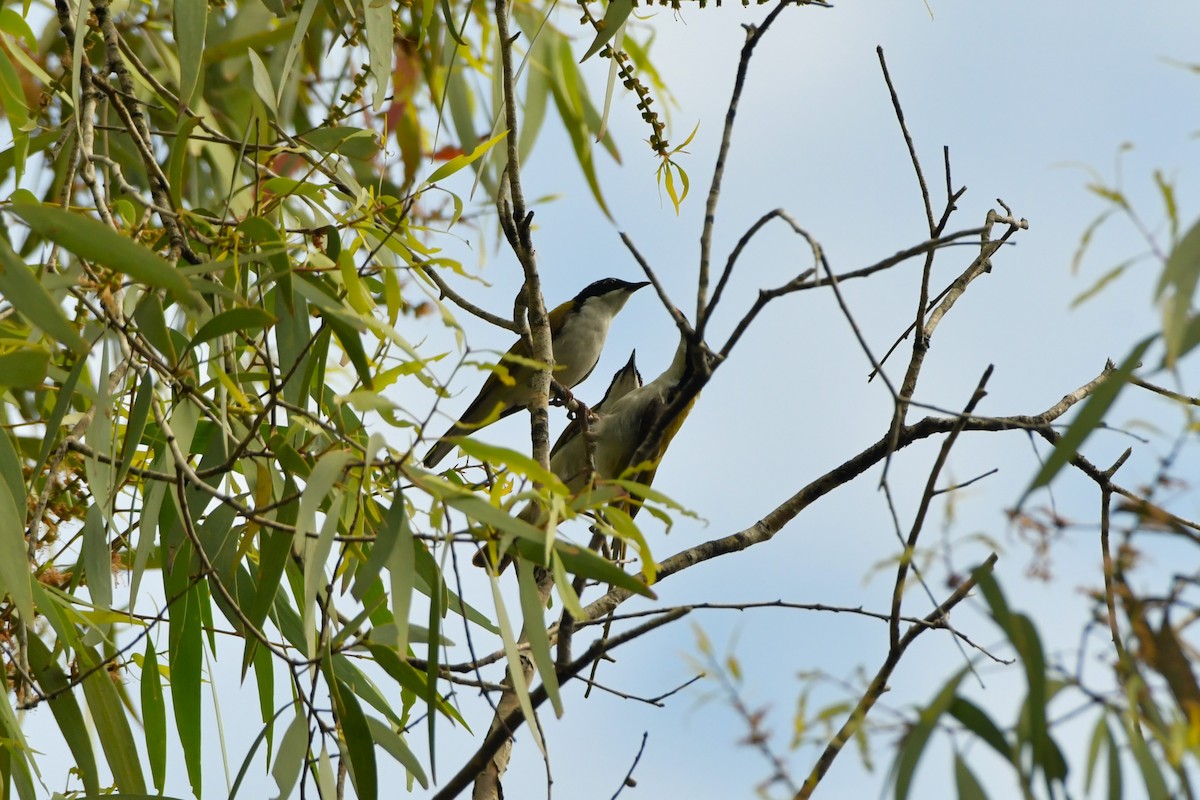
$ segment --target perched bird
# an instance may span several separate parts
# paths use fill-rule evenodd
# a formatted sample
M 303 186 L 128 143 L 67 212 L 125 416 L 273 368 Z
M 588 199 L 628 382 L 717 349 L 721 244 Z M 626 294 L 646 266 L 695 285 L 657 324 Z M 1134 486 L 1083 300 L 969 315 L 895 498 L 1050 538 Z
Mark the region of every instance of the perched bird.
M 643 386 L 643 379 L 636 365 L 636 350 L 634 350 L 626 364 L 614 374 L 602 399 L 590 408 L 593 417 L 598 417 L 614 402 L 630 392 Z M 550 450 L 552 470 L 556 454 L 582 432 L 580 420 L 575 420 L 564 429 Z
M 601 479 L 627 478 L 646 485 L 651 485 L 663 455 L 694 404 L 694 398 L 668 422 L 652 451 L 645 468 L 634 474 L 625 474 L 634 465 L 633 459 L 663 413 L 671 403 L 688 372 L 687 341 L 682 340 L 668 369 L 650 383 L 635 387 L 623 373 L 630 369 L 633 359 L 615 376 L 590 430 L 595 443 L 592 464 Z M 563 481 L 573 494 L 583 490 L 591 477 L 585 438 L 578 433 L 579 425 L 571 425 L 555 444 L 550 461 L 551 471 Z M 520 518 L 534 525 L 543 525 L 546 521 L 541 505 L 531 504 L 522 511 Z M 631 516 L 636 515 L 641 504 L 621 502 Z M 508 561 L 506 556 L 497 568 L 502 570 Z
M 550 311 L 549 317 L 555 366 L 554 379 L 569 390 L 588 377 L 598 361 L 612 320 L 634 292 L 649 282 L 627 282 L 612 277 L 593 282 L 573 298 Z M 422 461 L 427 468 L 434 468 L 455 447 L 448 437 L 465 435 L 527 406 L 532 397 L 530 383 L 534 373 L 534 367 L 508 359 L 509 381 L 503 380 L 494 372 L 488 377 L 479 393 L 456 423 L 450 427 L 430 449 Z M 528 348 L 522 338 L 507 352 L 506 356 L 530 359 Z
M 590 430 L 595 441 L 593 462 L 598 476 L 603 479 L 626 478 L 648 485 L 652 482 L 660 460 L 694 404 L 694 399 L 669 421 L 648 459 L 649 465 L 638 473 L 630 475 L 624 474 L 632 467 L 635 454 L 649 435 L 661 415 L 671 403 L 688 371 L 687 342 L 682 340 L 669 367 L 650 383 L 631 390 L 607 404 Z M 582 436 L 574 436 L 559 442 L 550 464 L 552 471 L 565 482 L 573 493 L 582 489 L 589 480 L 586 442 Z
M 642 377 L 636 366 L 636 351 L 634 351 L 627 363 L 614 374 L 609 386 L 600 402 L 591 407 L 590 411 L 595 416 L 602 414 L 608 405 L 643 385 Z M 551 450 L 551 469 L 555 472 L 556 454 L 579 436 L 581 431 L 580 422 L 577 420 L 570 423 L 559 436 Z M 531 503 L 522 510 L 519 518 L 532 524 L 540 524 L 541 510 L 537 504 Z M 472 562 L 477 566 L 486 566 L 484 551 L 480 550 L 475 556 Z M 512 559 L 506 555 L 499 564 L 497 572 L 503 571 Z

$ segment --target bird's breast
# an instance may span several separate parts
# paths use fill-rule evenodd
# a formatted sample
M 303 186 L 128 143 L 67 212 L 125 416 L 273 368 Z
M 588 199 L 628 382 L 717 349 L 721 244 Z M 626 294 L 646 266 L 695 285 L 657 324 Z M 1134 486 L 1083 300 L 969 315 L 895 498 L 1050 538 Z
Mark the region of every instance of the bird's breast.
M 559 368 L 555 374 L 556 381 L 565 386 L 573 387 L 589 375 L 598 361 L 612 318 L 610 314 L 592 308 L 586 303 L 581 310 L 568 316 L 561 331 L 554 339 L 553 346 L 555 363 Z

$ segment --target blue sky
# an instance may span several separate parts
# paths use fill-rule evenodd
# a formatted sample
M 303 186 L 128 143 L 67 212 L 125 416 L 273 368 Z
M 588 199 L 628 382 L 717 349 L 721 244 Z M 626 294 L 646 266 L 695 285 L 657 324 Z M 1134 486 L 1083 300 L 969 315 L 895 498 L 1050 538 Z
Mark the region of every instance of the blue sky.
M 1088 164 L 1110 180 L 1121 143 L 1136 144 L 1122 159 L 1126 193 L 1160 231 L 1161 207 L 1150 174 L 1157 167 L 1176 177 L 1185 225 L 1197 214 L 1196 132 L 1200 80 L 1164 59 L 1200 60 L 1193 45 L 1200 9 L 1183 1 L 1132 7 L 1109 3 L 929 4 L 868 2 L 788 11 L 761 42 L 751 67 L 717 217 L 717 263 L 751 222 L 772 208 L 783 207 L 820 240 L 837 270 L 862 267 L 924 238 L 922 206 L 874 52 L 882 44 L 934 195 L 935 208 L 944 202 L 941 147 L 950 146 L 955 186 L 969 187 L 950 228 L 974 227 L 999 196 L 1030 223 L 938 328 L 917 397 L 940 407 L 961 407 L 987 364 L 996 367 L 981 413 L 1038 413 L 1093 376 L 1156 325 L 1153 262 L 1134 267 L 1097 299 L 1072 310 L 1070 302 L 1109 268 L 1146 248 L 1126 225 L 1103 228 L 1077 276 L 1069 268 L 1082 231 L 1105 205 L 1086 191 Z M 864 382 L 870 368 L 829 293 L 811 292 L 781 300 L 768 309 L 714 378 L 665 460 L 655 486 L 699 513 L 708 524 L 685 520 L 650 541 L 660 556 L 745 527 L 804 484 L 880 437 L 891 411 L 883 386 Z M 611 123 L 626 162 L 620 168 L 598 157 L 615 227 L 596 214 L 565 141 L 550 127 L 524 173 L 527 195 L 565 194 L 538 210 L 535 238 L 548 302 L 554 304 L 596 277 L 639 275 L 616 233 L 629 233 L 685 309 L 692 307 L 702 209 L 745 24 L 767 13 L 732 4 L 720 9 L 648 12 L 658 65 L 677 100 L 672 137 L 680 142 L 698 120 L 700 129 L 685 159 L 694 191 L 678 218 L 655 190 L 645 131 L 628 97 L 615 107 Z M 648 730 L 648 744 L 636 774 L 641 797 L 750 797 L 769 767 L 741 741 L 746 727 L 703 683 L 658 709 L 602 695 L 570 704 L 564 721 L 548 725 L 555 797 L 609 797 Z M 854 683 L 859 664 L 872 673 L 886 650 L 886 629 L 867 620 L 774 610 L 702 613 L 622 652 L 601 679 L 635 694 L 655 695 L 688 678 L 697 651 L 692 623 L 742 661 L 749 705 L 763 709 L 797 781 L 804 778 L 817 753 L 786 751 L 803 671 L 821 670 Z M 874 574 L 871 567 L 896 556 L 897 547 L 875 470 L 808 509 L 769 544 L 677 576 L 659 587 L 662 604 L 784 600 L 885 608 L 893 569 Z M 1024 434 L 966 436 L 950 460 L 947 476 L 962 481 L 997 466 L 1001 472 L 961 493 L 954 505 L 955 567 L 965 569 L 988 554 L 980 534 L 1003 548 L 1000 570 L 1014 607 L 1034 613 L 1052 652 L 1071 652 L 1087 609 L 1081 590 L 1099 582 L 1094 530 L 1069 531 L 1052 549 L 1052 583 L 1024 579 L 1034 555 L 1005 517 L 1038 466 Z M 673 326 L 654 298 L 642 293 L 617 320 L 596 375 L 580 390 L 598 398 L 608 377 L 636 346 L 643 374 L 658 374 L 674 349 Z M 778 285 L 808 265 L 806 248 L 781 226 L 766 230 L 748 251 L 711 331 L 719 344 L 761 287 Z M 883 277 L 845 286 L 847 302 L 877 355 L 911 320 L 920 275 L 916 261 Z M 946 637 L 929 636 L 907 655 L 882 705 L 899 709 L 927 700 L 964 661 Z M 882 782 L 899 729 L 878 737 L 873 775 L 849 749 L 826 778 L 823 797 L 873 796 Z M 929 442 L 902 453 L 891 476 L 902 522 L 907 525 L 939 442 Z M 527 736 L 520 742 L 506 786 L 509 796 L 543 796 L 546 772 Z M 1011 672 L 988 667 L 976 699 L 1009 722 L 1021 683 Z M 1057 509 L 1082 521 L 1095 520 L 1097 501 L 1091 485 L 1067 474 L 1054 486 Z M 1132 397 L 1115 410 L 1117 423 L 1153 418 L 1169 436 L 1182 418 L 1154 399 Z M 507 301 L 520 279 L 513 259 L 502 251 L 483 272 Z M 1152 433 L 1125 469 L 1131 486 L 1153 469 L 1164 444 Z M 948 762 L 932 757 L 923 766 L 921 796 L 943 796 L 952 780 Z M 1088 443 L 1096 463 L 1108 463 L 1134 440 L 1110 433 Z M 954 621 L 985 644 L 998 642 L 997 630 L 965 606 Z M 946 283 L 972 256 L 967 248 L 941 255 L 933 283 Z M 845 697 L 827 684 L 813 690 L 810 711 Z M 521 445 L 527 435 L 517 419 L 490 435 Z M 937 542 L 947 510 L 936 505 L 924 541 Z M 1171 552 L 1151 553 L 1149 569 L 1170 567 Z M 914 590 L 905 607 L 924 614 L 929 604 Z M 930 586 L 942 593 L 944 572 L 933 568 Z M 597 97 L 607 64 L 593 64 Z

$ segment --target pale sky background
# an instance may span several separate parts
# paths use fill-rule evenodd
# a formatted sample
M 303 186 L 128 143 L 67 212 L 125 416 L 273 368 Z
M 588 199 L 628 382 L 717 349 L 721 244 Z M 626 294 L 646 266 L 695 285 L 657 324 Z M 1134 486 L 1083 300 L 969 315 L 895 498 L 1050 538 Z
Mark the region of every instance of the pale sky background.
M 718 212 L 714 260 L 720 264 L 742 231 L 765 211 L 782 206 L 820 240 L 839 271 L 864 266 L 925 238 L 920 197 L 877 63 L 875 45 L 883 45 L 939 209 L 942 195 L 941 147 L 950 145 L 955 185 L 969 187 L 950 229 L 977 226 L 998 195 L 1031 223 L 939 327 L 923 375 L 918 398 L 943 407 L 961 407 L 987 364 L 997 365 L 981 413 L 1038 413 L 1090 378 L 1154 326 L 1154 264 L 1133 269 L 1099 298 L 1073 311 L 1069 303 L 1111 265 L 1146 249 L 1123 224 L 1104 230 L 1078 277 L 1068 269 L 1081 232 L 1104 205 L 1083 189 L 1088 175 L 1066 163 L 1090 164 L 1110 179 L 1120 143 L 1137 143 L 1124 159 L 1128 195 L 1157 227 L 1162 215 L 1150 175 L 1157 166 L 1178 177 L 1185 226 L 1195 217 L 1198 78 L 1162 59 L 1194 60 L 1200 8 L 1184 1 L 1136 8 L 1112 3 L 931 4 L 934 17 L 916 0 L 791 10 L 762 39 L 751 66 Z M 882 384 L 864 382 L 870 367 L 827 291 L 781 299 L 765 312 L 709 386 L 664 461 L 655 486 L 709 520 L 707 526 L 686 520 L 650 540 L 659 557 L 748 526 L 795 490 L 877 439 L 887 427 L 891 403 Z M 610 119 L 626 165 L 597 156 L 616 228 L 596 215 L 564 138 L 550 124 L 524 175 L 527 196 L 565 192 L 564 200 L 538 208 L 535 238 L 548 303 L 555 304 L 599 276 L 640 277 L 616 233 L 628 232 L 685 310 L 691 310 L 703 204 L 746 23 L 761 19 L 768 9 L 653 11 L 656 62 L 677 99 L 672 138 L 678 142 L 701 123 L 686 160 L 694 191 L 678 218 L 655 190 L 645 128 L 626 97 Z M 698 684 L 660 709 L 601 695 L 571 703 L 562 722 L 547 725 L 556 798 L 608 798 L 617 790 L 646 730 L 650 736 L 628 797 L 749 797 L 770 770 L 759 754 L 741 744 L 747 729 L 709 684 Z M 804 779 L 817 751 L 787 752 L 802 671 L 819 670 L 853 681 L 858 664 L 873 673 L 886 652 L 886 626 L 841 616 L 774 611 L 703 612 L 620 652 L 599 679 L 631 693 L 654 697 L 688 678 L 697 649 L 690 625 L 700 624 L 718 649 L 732 648 L 744 667 L 748 705 L 771 710 L 766 720 L 797 781 Z M 661 604 L 784 600 L 886 608 L 894 569 L 867 579 L 873 564 L 895 556 L 897 547 L 875 470 L 811 507 L 770 543 L 672 578 L 658 587 Z M 1054 583 L 1022 580 L 1033 553 L 1013 535 L 1005 515 L 1037 468 L 1027 437 L 1015 434 L 966 436 L 953 453 L 943 484 L 1001 468 L 958 499 L 955 538 L 984 533 L 1004 548 L 1000 569 L 1013 608 L 1034 614 L 1050 653 L 1073 653 L 1086 605 L 1079 591 L 1100 581 L 1094 529 L 1071 530 L 1053 549 Z M 595 399 L 634 346 L 647 380 L 667 365 L 676 342 L 671 322 L 648 291 L 636 296 L 615 323 L 604 357 L 581 396 Z M 810 265 L 804 245 L 774 225 L 747 252 L 710 333 L 718 345 L 762 287 L 774 287 Z M 845 296 L 877 355 L 912 319 L 920 266 L 914 261 L 888 275 L 845 286 Z M 896 709 L 927 701 L 964 662 L 947 637 L 927 635 L 904 659 L 883 705 Z M 818 796 L 876 797 L 900 730 L 876 738 L 874 775 L 850 748 L 836 761 Z M 904 451 L 892 472 L 903 526 L 908 524 L 940 439 Z M 505 787 L 508 796 L 545 797 L 545 770 L 528 735 L 520 739 Z M 971 692 L 1007 724 L 1024 683 L 1017 669 L 986 668 L 987 690 Z M 1054 486 L 1058 510 L 1088 523 L 1096 519 L 1097 495 L 1091 483 L 1067 475 Z M 918 776 L 917 797 L 940 797 L 952 792 L 949 760 L 930 755 Z M 503 251 L 484 274 L 499 286 L 502 312 L 520 280 L 514 259 Z M 1152 413 L 1170 436 L 1182 417 L 1161 403 L 1145 400 L 1120 407 L 1114 421 Z M 1089 453 L 1106 465 L 1133 440 L 1114 433 L 1089 442 Z M 996 629 L 963 606 L 954 621 L 984 643 L 998 641 Z M 1154 467 L 1159 443 L 1139 448 L 1124 474 L 1133 486 Z M 967 249 L 942 253 L 934 284 L 943 286 L 973 254 Z M 986 547 L 957 547 L 955 567 L 965 570 L 987 555 Z M 827 685 L 812 692 L 810 711 L 846 697 Z M 503 430 L 515 447 L 527 443 L 526 422 L 516 417 Z M 946 506 L 936 505 L 924 541 L 936 542 Z M 907 609 L 926 614 L 928 603 L 911 591 Z M 449 411 L 462 408 L 476 390 L 471 381 Z M 607 64 L 592 65 L 596 98 Z M 929 573 L 934 592 L 945 593 L 937 568 Z M 1142 790 L 1127 774 L 1130 797 Z M 1179 513 L 1197 512 L 1190 498 Z
M 1147 261 L 1080 309 L 1069 303 L 1110 266 L 1145 249 L 1125 224 L 1115 222 L 1100 235 L 1079 276 L 1070 275 L 1070 259 L 1085 226 L 1105 205 L 1084 190 L 1087 175 L 1067 162 L 1090 164 L 1110 179 L 1121 142 L 1137 144 L 1123 159 L 1127 194 L 1159 231 L 1162 211 L 1149 175 L 1159 166 L 1177 178 L 1183 225 L 1200 215 L 1200 176 L 1196 168 L 1200 78 L 1163 60 L 1199 61 L 1200 4 L 1178 0 L 1147 4 L 1073 2 L 988 4 L 931 0 L 932 16 L 920 0 L 788 10 L 759 45 L 743 98 L 717 219 L 714 260 L 718 265 L 747 226 L 771 208 L 783 207 L 822 242 L 835 270 L 862 267 L 926 238 L 920 198 L 874 52 L 882 44 L 939 208 L 942 197 L 941 147 L 950 145 L 955 185 L 969 186 L 949 229 L 978 226 L 997 195 L 1031 223 L 937 329 L 917 399 L 950 409 L 963 405 L 987 364 L 997 367 L 981 414 L 1038 413 L 1093 376 L 1157 324 L 1151 298 L 1158 267 Z M 827 290 L 777 300 L 764 312 L 705 392 L 662 464 L 655 486 L 708 521 L 680 520 L 668 537 L 642 517 L 657 556 L 747 527 L 804 484 L 855 454 L 886 431 L 891 403 L 883 384 L 864 382 L 870 367 Z M 677 101 L 671 139 L 680 143 L 698 120 L 699 131 L 683 163 L 694 190 L 678 217 L 656 190 L 646 131 L 628 97 L 621 97 L 609 120 L 626 162 L 619 167 L 596 151 L 615 227 L 596 212 L 566 139 L 550 116 L 524 177 L 527 196 L 563 195 L 537 209 L 535 237 L 548 304 L 560 302 L 597 277 L 641 275 L 616 234 L 628 232 L 690 316 L 704 199 L 743 35 L 741 27 L 768 12 L 735 4 L 718 9 L 653 10 L 646 21 L 658 34 L 653 56 Z M 570 687 L 563 721 L 544 711 L 556 798 L 608 798 L 618 789 L 646 731 L 649 740 L 626 798 L 748 798 L 770 770 L 759 754 L 739 743 L 748 731 L 710 683 L 700 682 L 659 708 Z M 733 651 L 743 665 L 747 705 L 769 709 L 766 723 L 796 782 L 803 781 L 818 751 L 787 751 L 802 671 L 818 670 L 855 682 L 856 666 L 873 673 L 887 650 L 885 625 L 847 616 L 764 609 L 751 612 L 702 612 L 623 649 L 599 672 L 601 682 L 644 697 L 665 693 L 691 676 L 698 624 L 720 652 Z M 875 470 L 809 508 L 770 543 L 688 571 L 659 585 L 660 604 L 786 600 L 885 609 L 894 571 L 870 572 L 898 550 Z M 954 538 L 984 534 L 1004 547 L 999 569 L 1012 608 L 1033 614 L 1050 653 L 1072 653 L 1087 604 L 1081 590 L 1099 583 L 1098 552 L 1093 528 L 1070 529 L 1052 549 L 1053 583 L 1023 580 L 1033 551 L 1012 532 L 1005 514 L 1037 468 L 1027 437 L 1014 433 L 964 435 L 941 483 L 1001 469 L 957 498 Z M 647 380 L 666 367 L 677 340 L 671 321 L 647 289 L 618 318 L 594 377 L 578 389 L 583 399 L 596 399 L 634 346 Z M 761 287 L 774 287 L 810 265 L 803 242 L 773 225 L 748 249 L 710 331 L 719 345 Z M 845 297 L 876 355 L 884 352 L 914 314 L 919 260 L 884 275 L 844 286 Z M 963 662 L 947 636 L 929 632 L 904 658 L 884 705 L 900 709 L 926 702 Z M 900 730 L 877 737 L 872 774 L 850 748 L 835 763 L 818 797 L 878 797 Z M 232 773 L 260 727 L 253 687 L 239 694 L 233 656 L 217 678 Z M 891 473 L 902 524 L 907 527 L 939 439 L 903 451 Z M 493 294 L 463 283 L 462 290 L 503 314 L 520 280 L 515 258 L 476 242 L 472 262 L 483 247 Z M 504 790 L 512 798 L 545 797 L 546 772 L 527 733 L 522 731 Z M 478 742 L 487 723 L 480 700 L 465 692 L 459 698 L 479 727 L 474 738 L 440 724 L 438 775 L 447 779 Z M 1018 668 L 988 667 L 972 696 L 1010 722 L 1023 684 Z M 1067 474 L 1054 487 L 1059 512 L 1091 523 L 1099 500 L 1091 483 Z M 1118 407 L 1114 422 L 1153 417 L 1169 438 L 1182 420 L 1167 404 L 1139 397 Z M 942 797 L 952 790 L 944 745 L 922 763 L 916 796 Z M 207 719 L 204 781 L 215 797 L 225 781 L 215 721 Z M 1122 475 L 1129 486 L 1150 475 L 1164 446 L 1153 430 L 1151 445 L 1140 445 Z M 1086 452 L 1104 466 L 1135 440 L 1116 432 L 1092 438 Z M 41 709 L 28 720 L 31 743 L 53 764 L 50 711 Z M 410 322 L 400 333 L 435 350 L 453 348 L 453 339 L 433 321 L 423 329 Z M 520 414 L 489 429 L 484 438 L 522 448 L 529 439 Z M 953 621 L 982 643 L 998 642 L 997 630 L 965 605 Z M 472 346 L 505 350 L 511 339 L 462 316 Z M 942 287 L 973 255 L 967 247 L 941 254 L 933 283 Z M 259 754 L 240 796 L 259 799 L 273 793 Z M 477 389 L 477 376 L 464 372 L 446 411 L 460 411 Z M 966 543 L 955 549 L 955 567 L 965 570 L 988 554 L 985 545 Z M 381 787 L 399 790 L 403 772 L 380 752 Z M 825 684 L 809 697 L 810 711 L 847 697 Z M 468 599 L 490 609 L 485 581 L 469 575 Z M 183 763 L 176 758 L 167 793 L 188 794 Z M 1165 548 L 1149 558 L 1148 578 L 1176 565 Z M 608 62 L 586 62 L 598 102 Z M 936 505 L 923 541 L 940 537 L 945 503 Z M 910 591 L 906 609 L 924 615 L 929 603 Z M 1200 515 L 1194 496 L 1174 506 L 1187 517 Z M 934 567 L 928 577 L 940 597 L 944 572 Z M 898 379 L 907 351 L 900 350 L 888 373 Z M 462 643 L 461 627 L 452 619 L 446 634 Z M 410 743 L 425 758 L 419 731 Z M 1141 790 L 1127 773 L 1130 797 Z M 872 718 L 892 719 L 881 705 Z

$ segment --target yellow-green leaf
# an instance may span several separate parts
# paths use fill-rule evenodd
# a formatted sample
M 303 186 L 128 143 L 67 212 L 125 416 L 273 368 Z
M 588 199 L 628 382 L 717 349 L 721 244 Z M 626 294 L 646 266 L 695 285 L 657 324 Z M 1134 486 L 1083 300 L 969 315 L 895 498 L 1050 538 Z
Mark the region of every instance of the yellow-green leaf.
M 12 212 L 26 221 L 35 232 L 80 257 L 84 258 L 149 285 L 170 290 L 177 300 L 198 309 L 203 303 L 176 267 L 155 253 L 91 217 L 70 212 L 55 206 L 18 203 L 11 207 Z
M 137 751 L 127 713 L 112 677 L 104 667 L 98 654 L 92 647 L 78 650 L 80 668 L 91 672 L 83 682 L 84 694 L 114 781 L 121 793 L 145 794 L 146 789 Z
M 63 310 L 29 268 L 6 241 L 0 240 L 0 294 L 9 299 L 24 317 L 54 339 L 68 347 L 78 355 L 87 354 L 88 345 L 68 320 Z
M 48 371 L 50 354 L 42 349 L 25 347 L 8 353 L 0 354 L 0 387 L 7 386 L 23 388 L 37 388 L 42 385 Z
M 208 15 L 208 7 L 207 0 L 174 0 L 173 17 L 173 30 L 178 52 L 180 72 L 180 100 L 182 104 L 189 104 L 203 78 L 202 63 Z M 178 111 L 182 117 L 184 113 L 182 106 Z
M 476 145 L 470 153 L 456 156 L 434 171 L 426 180 L 425 184 L 432 184 L 453 174 L 477 160 L 490 150 L 493 146 L 507 135 L 507 131 L 503 131 L 486 141 Z
M 189 347 L 194 347 L 202 343 L 226 334 L 268 327 L 276 322 L 276 317 L 260 307 L 238 307 L 221 313 L 204 323 L 192 338 Z

